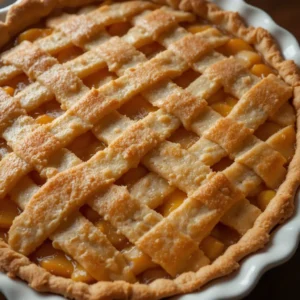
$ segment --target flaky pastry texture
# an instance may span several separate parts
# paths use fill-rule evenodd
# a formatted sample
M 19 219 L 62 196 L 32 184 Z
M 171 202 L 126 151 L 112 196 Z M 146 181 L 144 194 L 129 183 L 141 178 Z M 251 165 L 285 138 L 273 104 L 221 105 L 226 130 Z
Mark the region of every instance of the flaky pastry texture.
M 276 225 L 281 223 L 291 216 L 294 210 L 294 195 L 299 184 L 300 174 L 300 134 L 297 130 L 297 145 L 295 154 L 289 165 L 288 172 L 285 180 L 281 185 L 274 199 L 265 211 L 259 216 L 254 225 L 237 243 L 228 248 L 226 252 L 210 265 L 203 267 L 198 271 L 184 273 L 173 280 L 165 279 L 158 279 L 148 285 L 139 283 L 131 284 L 123 281 L 109 282 L 99 282 L 90 285 L 55 276 L 33 263 L 26 257 L 14 251 L 4 242 L 0 240 L 0 268 L 11 277 L 17 277 L 27 282 L 30 286 L 38 291 L 56 293 L 72 299 L 156 299 L 194 291 L 200 288 L 213 279 L 227 275 L 239 267 L 239 261 L 246 256 L 264 247 L 270 238 L 270 232 Z M 156 0 L 160 4 L 165 4 L 184 11 L 192 12 L 211 22 L 227 32 L 242 39 L 251 44 L 261 53 L 268 64 L 278 71 L 282 79 L 294 89 L 293 105 L 297 113 L 297 129 L 300 125 L 299 111 L 300 107 L 300 78 L 299 71 L 294 62 L 284 60 L 272 36 L 265 30 L 261 28 L 254 28 L 246 25 L 238 13 L 223 11 L 214 4 L 201 0 Z M 90 0 L 78 0 L 74 1 L 58 0 L 24 0 L 9 10 L 5 23 L 0 23 L 0 46 L 4 45 L 17 34 L 40 19 L 50 14 L 54 9 L 62 7 L 79 7 L 96 1 Z

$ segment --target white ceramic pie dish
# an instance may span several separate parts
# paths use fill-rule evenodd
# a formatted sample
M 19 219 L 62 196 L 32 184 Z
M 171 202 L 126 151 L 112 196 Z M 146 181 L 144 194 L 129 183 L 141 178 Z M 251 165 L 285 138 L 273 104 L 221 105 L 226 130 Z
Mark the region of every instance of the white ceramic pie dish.
M 297 248 L 300 237 L 300 192 L 296 197 L 296 210 L 294 216 L 286 223 L 275 231 L 269 245 L 261 251 L 252 255 L 243 261 L 239 270 L 230 276 L 214 281 L 206 286 L 201 292 L 197 292 L 187 295 L 174 298 L 179 300 L 194 300 L 198 299 L 205 300 L 212 300 L 239 299 L 243 297 L 253 289 L 264 272 L 286 261 L 293 255 Z M 296 39 L 287 31 L 276 24 L 271 17 L 261 10 L 247 4 L 241 0 L 212 0 L 225 10 L 229 10 L 238 11 L 250 25 L 264 27 L 275 36 L 285 58 L 294 60 L 300 67 L 300 48 Z M 16 280 L 12 280 L 0 272 L 0 291 L 6 296 L 8 300 L 59 300 L 63 299 L 62 297 L 45 295 L 39 294 L 27 287 L 25 283 Z M 5 18 L 8 7 L 0 10 L 0 20 Z M 4 4 L 8 4 L 15 1 L 4 0 Z

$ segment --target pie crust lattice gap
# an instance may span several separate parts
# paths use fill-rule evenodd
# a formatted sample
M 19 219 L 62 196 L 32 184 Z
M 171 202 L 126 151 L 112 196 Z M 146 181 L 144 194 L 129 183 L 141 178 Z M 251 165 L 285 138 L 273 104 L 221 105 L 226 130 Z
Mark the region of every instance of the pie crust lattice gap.
M 123 280 L 135 283 L 136 276 L 128 264 L 128 257 L 113 246 L 107 237 L 77 210 L 86 203 L 128 239 L 142 256 L 149 257 L 172 277 L 187 271 L 195 271 L 211 262 L 198 246 L 220 221 L 242 235 L 253 226 L 261 211 L 245 198 L 262 183 L 271 189 L 277 189 L 285 178 L 288 155 L 277 146 L 283 137 L 292 134 L 295 117 L 288 100 L 292 97 L 292 89 L 274 74 L 260 79 L 235 57 L 227 57 L 215 50 L 228 42 L 229 38 L 213 27 L 196 34 L 191 34 L 178 23 L 194 21 L 192 14 L 163 7 L 159 8 L 149 3 L 132 1 L 104 6 L 77 16 L 67 15 L 48 22 L 54 33 L 33 43 L 26 41 L 1 55 L 0 85 L 24 72 L 31 80 L 31 84 L 12 98 L 0 88 L 0 126 L 1 136 L 12 150 L 0 162 L 0 197 L 10 196 L 23 211 L 14 221 L 9 232 L 9 243 L 12 248 L 25 255 L 29 255 L 49 237 L 55 247 L 62 250 L 73 258 L 96 280 Z M 77 137 L 89 131 L 107 146 L 84 162 L 66 148 Z M 157 109 L 137 122 L 121 114 L 118 110 L 122 105 L 139 94 Z M 28 113 L 55 97 L 65 112 L 49 124 L 39 125 Z M 223 117 L 210 107 L 209 100 L 220 88 L 239 100 L 227 117 Z M 189 196 L 180 206 L 165 218 L 154 210 L 177 188 Z M 129 188 L 115 184 L 116 180 L 140 163 L 151 171 Z M 179 144 L 167 140 L 181 125 L 201 137 L 191 147 L 185 149 Z M 119 77 L 96 89 L 89 89 L 84 83 L 84 78 L 105 68 Z M 265 141 L 258 139 L 253 133 L 269 118 L 283 127 Z M 104 27 L 125 20 L 132 22 L 132 28 L 122 37 L 111 37 Z M 72 44 L 83 50 L 83 54 L 63 64 L 59 63 L 55 55 Z M 171 81 L 191 68 L 200 74 L 185 90 Z M 149 59 L 138 49 L 154 41 L 166 49 Z M 211 167 L 228 155 L 235 162 L 221 172 L 213 172 Z M 40 188 L 28 175 L 34 169 L 48 181 Z M 286 118 L 277 112 L 281 110 L 287 112 Z

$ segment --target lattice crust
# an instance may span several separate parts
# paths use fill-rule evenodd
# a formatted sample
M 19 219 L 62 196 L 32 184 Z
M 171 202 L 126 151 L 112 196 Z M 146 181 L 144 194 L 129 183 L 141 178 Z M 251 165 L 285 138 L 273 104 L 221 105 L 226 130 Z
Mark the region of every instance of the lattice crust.
M 277 76 L 270 75 L 262 79 L 255 76 L 235 57 L 226 57 L 214 50 L 227 42 L 228 38 L 213 27 L 197 34 L 188 33 L 179 23 L 194 21 L 192 14 L 164 7 L 158 8 L 146 2 L 133 1 L 104 6 L 77 16 L 67 15 L 48 21 L 48 25 L 54 30 L 52 34 L 33 43 L 26 41 L 1 55 L 0 85 L 24 73 L 34 82 L 12 98 L 0 88 L 0 133 L 14 152 L 6 154 L 0 162 L 0 198 L 8 194 L 24 212 L 14 220 L 9 232 L 9 245 L 18 252 L 29 255 L 47 238 L 51 239 L 55 248 L 61 249 L 81 264 L 88 273 L 98 280 L 125 280 L 133 283 L 136 279 L 127 262 L 131 258 L 116 250 L 107 237 L 77 210 L 86 203 L 128 239 L 141 256 L 150 259 L 174 277 L 183 272 L 195 271 L 211 262 L 198 247 L 220 221 L 243 235 L 251 228 L 261 211 L 245 198 L 263 182 L 268 188 L 277 189 L 286 177 L 287 156 L 279 145 L 281 136 L 291 129 L 294 122 L 291 106 L 287 102 L 292 96 L 292 89 Z M 83 163 L 76 155 L 66 148 L 76 137 L 91 130 L 96 138 L 108 146 Z M 136 122 L 116 111 L 139 93 L 158 110 Z M 48 125 L 39 125 L 27 114 L 55 97 L 65 112 Z M 209 98 L 222 88 L 240 100 L 227 117 L 223 117 L 209 106 Z M 177 188 L 189 195 L 182 205 L 165 218 L 154 210 Z M 89 89 L 81 80 L 106 67 L 119 77 L 96 89 Z M 187 149 L 167 140 L 181 125 L 200 136 L 199 140 Z M 128 188 L 114 183 L 117 179 L 141 162 L 150 172 Z M 285 127 L 263 142 L 252 133 L 268 119 L 273 120 Z M 133 27 L 122 37 L 110 37 L 104 26 L 129 20 Z M 199 72 L 199 77 L 184 90 L 171 80 L 189 69 Z M 74 44 L 86 52 L 61 65 L 55 55 Z M 150 60 L 138 49 L 154 41 L 166 48 Z M 227 155 L 235 162 L 222 172 L 213 172 L 211 167 Z M 41 187 L 37 186 L 27 175 L 33 169 L 48 181 Z M 284 118 L 279 113 L 280 109 L 293 118 Z

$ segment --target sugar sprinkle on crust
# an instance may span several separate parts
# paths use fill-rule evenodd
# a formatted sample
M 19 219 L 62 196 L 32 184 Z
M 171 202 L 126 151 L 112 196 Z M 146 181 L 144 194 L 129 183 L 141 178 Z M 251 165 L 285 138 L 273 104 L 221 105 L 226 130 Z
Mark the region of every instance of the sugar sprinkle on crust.
M 74 299 L 101 299 L 106 297 L 115 298 L 152 299 L 165 297 L 176 294 L 189 292 L 199 288 L 212 279 L 228 274 L 238 267 L 238 262 L 247 255 L 263 247 L 269 241 L 269 233 L 273 227 L 290 216 L 293 211 L 293 197 L 299 183 L 299 175 L 300 151 L 298 146 L 295 154 L 289 165 L 285 181 L 280 186 L 274 200 L 268 207 L 256 220 L 254 225 L 241 239 L 238 243 L 232 246 L 212 264 L 206 266 L 195 272 L 184 273 L 173 280 L 165 279 L 158 279 L 148 285 L 140 284 L 130 284 L 123 281 L 119 282 L 101 282 L 91 285 L 76 283 L 69 279 L 60 278 L 49 273 L 31 262 L 24 256 L 14 251 L 4 242 L 0 241 L 0 267 L 12 277 L 16 276 L 26 281 L 34 288 L 40 291 L 48 291 L 60 294 Z M 286 83 L 292 86 L 294 94 L 293 104 L 297 111 L 300 103 L 300 82 L 299 71 L 293 62 L 284 60 L 269 33 L 260 28 L 246 27 L 237 13 L 232 13 L 219 10 L 216 5 L 200 0 L 190 0 L 176 1 L 163 1 L 170 6 L 195 13 L 217 25 L 234 35 L 242 38 L 255 46 L 269 64 L 277 70 Z M 55 7 L 68 5 L 62 1 L 41 1 L 27 0 L 12 8 L 8 15 L 6 23 L 0 23 L 0 45 L 4 44 L 14 35 L 32 22 L 50 13 Z M 172 101 L 177 102 L 175 96 L 169 97 L 166 104 L 157 102 L 158 98 L 154 95 L 148 94 L 145 90 L 145 95 L 153 104 L 165 108 L 176 116 L 173 125 L 175 129 L 178 123 L 177 116 L 187 126 L 193 129 L 193 122 L 199 113 L 214 114 L 207 111 L 201 101 L 197 107 L 190 110 L 181 110 L 176 114 L 177 106 L 171 105 Z M 160 154 L 164 157 L 181 157 L 183 151 L 174 148 L 166 142 L 159 150 L 151 151 L 143 161 L 151 170 L 160 170 L 163 178 L 172 174 L 172 170 L 166 169 L 166 175 L 162 171 L 163 161 L 159 161 Z M 190 196 L 190 202 L 197 201 L 197 195 L 213 193 L 218 184 L 222 184 L 232 179 L 230 168 L 223 177 L 213 177 L 216 186 L 203 185 L 199 190 L 186 190 Z M 28 164 L 36 164 L 48 174 L 52 174 L 48 168 L 47 162 L 34 155 L 17 163 L 17 157 L 8 156 L 7 160 L 13 160 L 20 170 L 20 174 L 27 174 Z M 207 142 L 211 147 L 211 142 L 222 140 L 222 149 L 217 152 L 222 158 L 228 149 L 240 150 L 238 143 L 233 143 L 231 139 L 226 140 L 227 136 L 220 136 L 211 130 L 202 139 L 209 138 Z M 80 125 L 81 120 L 76 119 L 75 125 L 89 128 L 88 123 L 98 119 L 99 109 L 94 114 L 86 119 L 85 113 L 75 113 L 79 118 L 83 118 L 86 123 Z M 235 133 L 234 124 L 223 121 L 216 117 L 214 122 L 221 128 L 230 128 L 228 135 Z M 142 144 L 140 149 L 131 149 L 128 145 L 123 158 L 129 158 L 146 150 Z M 106 137 L 104 132 L 102 138 L 107 138 L 114 147 L 118 147 L 118 139 L 122 139 L 122 134 L 114 137 L 109 129 Z M 180 217 L 181 208 L 164 220 L 173 226 Z M 185 68 L 184 64 L 191 65 L 202 53 L 189 53 L 186 62 L 182 62 L 181 67 Z M 111 60 L 111 67 L 115 70 L 128 62 L 125 57 L 120 61 L 112 60 L 108 55 L 106 59 Z M 158 226 L 156 232 L 152 230 L 139 241 L 140 245 L 147 247 L 147 243 L 152 234 L 160 234 Z M 20 108 L 11 106 L 9 111 L 5 109 L 7 121 L 12 113 L 18 115 L 24 114 Z M 290 89 L 284 87 L 280 92 L 282 96 L 275 99 L 285 101 L 290 97 Z M 224 191 L 222 198 L 227 199 L 227 194 L 231 192 L 239 199 L 241 194 L 235 192 L 230 185 Z M 263 173 L 257 173 L 264 179 L 267 166 L 253 166 L 253 170 L 259 170 Z M 188 183 L 182 182 L 180 178 L 168 177 L 185 189 Z M 260 143 L 257 148 L 259 155 L 268 149 L 268 140 L 263 147 Z M 149 140 L 145 141 L 152 145 L 158 137 L 149 132 Z M 159 121 L 166 124 L 166 131 L 171 128 L 170 122 L 165 116 Z M 187 155 L 192 162 L 194 154 L 200 151 L 195 144 L 192 148 L 194 152 Z M 183 106 L 194 96 L 191 89 L 191 95 L 185 93 Z M 71 4 L 80 6 L 94 1 L 76 1 Z M 284 163 L 284 159 L 273 156 L 279 167 Z M 246 140 L 252 132 L 246 129 L 241 134 Z M 251 83 L 244 91 L 253 92 L 252 86 L 256 86 L 257 82 Z M 120 67 L 120 75 L 134 78 Z M 250 168 L 253 162 L 248 160 L 242 153 L 240 160 L 247 161 Z M 206 178 L 201 175 L 208 172 L 204 167 L 199 178 L 199 183 Z M 171 91 L 175 91 L 171 84 L 161 87 Z M 218 207 L 218 203 L 206 203 L 212 209 Z M 214 70 L 206 71 L 208 78 L 212 78 Z M 277 178 L 267 178 L 271 184 L 276 184 Z M 198 131 L 205 132 L 206 128 L 194 125 Z M 176 49 L 183 49 L 181 44 L 172 43 Z M 109 112 L 115 108 L 115 103 L 107 106 Z M 30 16 L 30 20 L 18 17 L 25 14 Z M 232 73 L 244 74 L 237 67 Z M 232 115 L 239 115 L 237 106 Z M 79 43 L 83 43 L 79 37 L 74 37 Z M 256 125 L 248 124 L 248 128 L 259 124 L 258 118 Z M 229 79 L 223 84 L 230 86 Z M 50 68 L 49 63 L 45 62 L 44 66 Z M 243 80 L 242 86 L 247 85 L 247 81 Z M 9 72 L 18 72 L 17 68 Z M 40 70 L 31 69 L 37 72 L 37 77 Z M 297 132 L 297 144 L 300 137 Z M 231 168 L 240 168 L 237 164 Z M 242 99 L 247 102 L 247 95 Z M 53 178 L 53 183 L 60 176 Z M 166 18 L 165 22 L 173 21 Z M 109 172 L 104 175 L 111 177 Z M 46 47 L 52 47 L 50 42 Z M 155 79 L 160 74 L 154 74 Z M 300 122 L 297 118 L 297 128 Z M 88 103 L 94 99 L 87 99 Z M 4 129 L 7 124 L 4 120 Z M 127 120 L 122 120 L 125 125 Z M 119 147 L 124 143 L 119 142 Z M 157 31 L 152 33 L 159 35 Z M 129 128 L 133 125 L 128 123 Z

